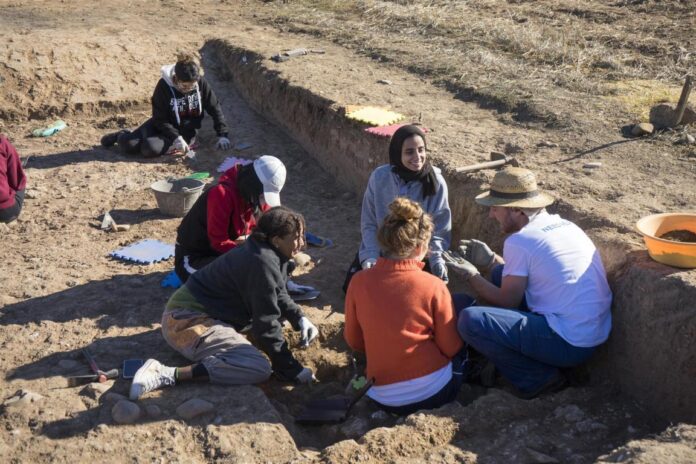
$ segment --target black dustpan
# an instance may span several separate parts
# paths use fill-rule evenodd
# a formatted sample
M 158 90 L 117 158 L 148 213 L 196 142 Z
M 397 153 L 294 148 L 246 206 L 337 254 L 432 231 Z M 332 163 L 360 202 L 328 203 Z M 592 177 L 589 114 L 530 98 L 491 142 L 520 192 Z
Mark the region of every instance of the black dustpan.
M 305 406 L 302 412 L 295 417 L 295 422 L 300 424 L 311 425 L 316 425 L 330 423 L 337 423 L 345 421 L 352 406 L 359 401 L 373 384 L 373 378 L 360 389 L 351 396 L 343 396 L 327 399 L 318 399 L 309 401 Z

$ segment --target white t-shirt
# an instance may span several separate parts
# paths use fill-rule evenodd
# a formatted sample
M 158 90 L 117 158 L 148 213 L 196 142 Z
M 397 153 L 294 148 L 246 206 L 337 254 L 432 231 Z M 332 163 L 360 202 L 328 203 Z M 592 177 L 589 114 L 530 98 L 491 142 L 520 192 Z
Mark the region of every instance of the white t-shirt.
M 611 315 L 610 311 L 612 296 L 600 255 L 592 242 L 582 230 L 573 223 L 542 211 L 523 228 L 506 239 L 503 254 L 504 262 L 503 276 L 523 276 L 529 278 L 525 294 L 527 304 L 531 311 L 545 316 L 550 327 L 567 342 L 576 347 L 592 347 L 605 342 L 611 329 Z
M 373 386 L 368 390 L 367 395 L 374 400 L 384 405 L 395 407 L 407 405 L 419 402 L 427 399 L 439 392 L 452 378 L 452 362 L 430 374 L 417 378 L 385 385 L 377 386 Z

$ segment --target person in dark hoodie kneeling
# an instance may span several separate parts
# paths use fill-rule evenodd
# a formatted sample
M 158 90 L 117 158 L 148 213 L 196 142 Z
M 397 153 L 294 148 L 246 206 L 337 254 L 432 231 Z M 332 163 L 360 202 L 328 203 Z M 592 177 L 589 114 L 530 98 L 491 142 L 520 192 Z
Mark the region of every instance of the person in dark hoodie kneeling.
M 17 152 L 13 146 L 5 136 L 0 134 L 0 223 L 9 223 L 17 219 L 22 209 L 26 179 L 21 165 L 21 161 Z
M 136 400 L 153 390 L 194 379 L 207 380 L 212 383 L 227 385 L 242 385 L 263 382 L 273 373 L 281 380 L 310 384 L 316 380 L 311 369 L 303 366 L 293 356 L 283 334 L 283 320 L 287 320 L 294 329 L 301 332 L 301 344 L 306 347 L 318 334 L 318 330 L 289 296 L 286 289 L 290 260 L 304 247 L 304 217 L 282 205 L 271 209 L 263 214 L 249 239 L 191 276 L 185 285 L 175 292 L 167 303 L 162 319 L 162 333 L 168 344 L 194 364 L 182 367 L 165 366 L 155 359 L 149 359 L 135 374 L 130 390 L 130 399 Z M 270 362 L 242 334 L 247 331 L 251 332 L 254 342 L 270 357 Z
M 139 155 L 145 157 L 156 157 L 166 153 L 183 155 L 195 148 L 195 139 L 204 117 L 204 110 L 213 118 L 214 128 L 218 137 L 216 148 L 223 150 L 229 149 L 231 145 L 228 135 L 228 130 L 221 106 L 214 92 L 203 76 L 203 71 L 191 55 L 181 55 L 176 64 L 164 65 L 161 70 L 161 78 L 157 84 L 152 97 L 152 117 L 134 131 L 123 130 L 105 135 L 101 140 L 102 146 L 107 147 L 117 144 L 124 155 Z
M 178 228 L 175 250 L 175 272 L 182 282 L 186 282 L 190 275 L 202 268 L 224 253 L 241 245 L 256 225 L 256 221 L 259 215 L 271 207 L 280 205 L 280 192 L 286 179 L 286 168 L 278 158 L 271 156 L 262 156 L 251 164 L 242 166 L 238 164 L 225 172 L 220 178 L 217 185 L 204 192 L 184 218 Z

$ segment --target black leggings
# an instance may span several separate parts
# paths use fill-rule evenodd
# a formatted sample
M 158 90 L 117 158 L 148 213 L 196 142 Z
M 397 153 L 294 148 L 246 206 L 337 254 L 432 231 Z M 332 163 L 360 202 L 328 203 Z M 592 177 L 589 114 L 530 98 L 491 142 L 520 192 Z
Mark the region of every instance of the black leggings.
M 22 208 L 24 199 L 24 190 L 18 190 L 15 195 L 15 201 L 14 205 L 4 209 L 0 209 L 0 222 L 4 223 L 8 223 L 13 221 L 18 218 Z
M 156 157 L 165 154 L 170 147 L 173 141 L 168 139 L 158 132 L 151 119 L 149 119 L 133 132 L 124 132 L 116 140 L 122 154 L 130 156 L 140 156 L 148 158 Z M 188 143 L 197 134 L 181 134 Z

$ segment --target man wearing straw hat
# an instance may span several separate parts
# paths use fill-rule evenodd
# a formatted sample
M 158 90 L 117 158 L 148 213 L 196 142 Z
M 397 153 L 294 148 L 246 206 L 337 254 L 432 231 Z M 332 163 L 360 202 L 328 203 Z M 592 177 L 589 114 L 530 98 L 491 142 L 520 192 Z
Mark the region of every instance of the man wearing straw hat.
M 544 392 L 555 391 L 565 386 L 566 380 L 559 368 L 573 367 L 586 361 L 598 346 L 608 338 L 611 327 L 610 309 L 612 297 L 600 255 L 591 240 L 577 225 L 545 210 L 554 201 L 552 197 L 538 189 L 534 174 L 525 168 L 508 168 L 495 174 L 488 192 L 476 196 L 476 202 L 489 208 L 489 217 L 496 220 L 504 233 L 509 234 L 504 243 L 502 259 L 484 243 L 476 240 L 462 240 L 458 251 L 448 251 L 445 258 L 449 267 L 468 282 L 476 297 L 492 306 L 479 306 L 473 300 L 459 313 L 458 330 L 464 341 L 491 361 L 503 376 L 518 389 L 521 397 L 532 398 Z M 479 268 L 499 274 L 502 266 L 502 276 L 498 286 L 481 277 Z

